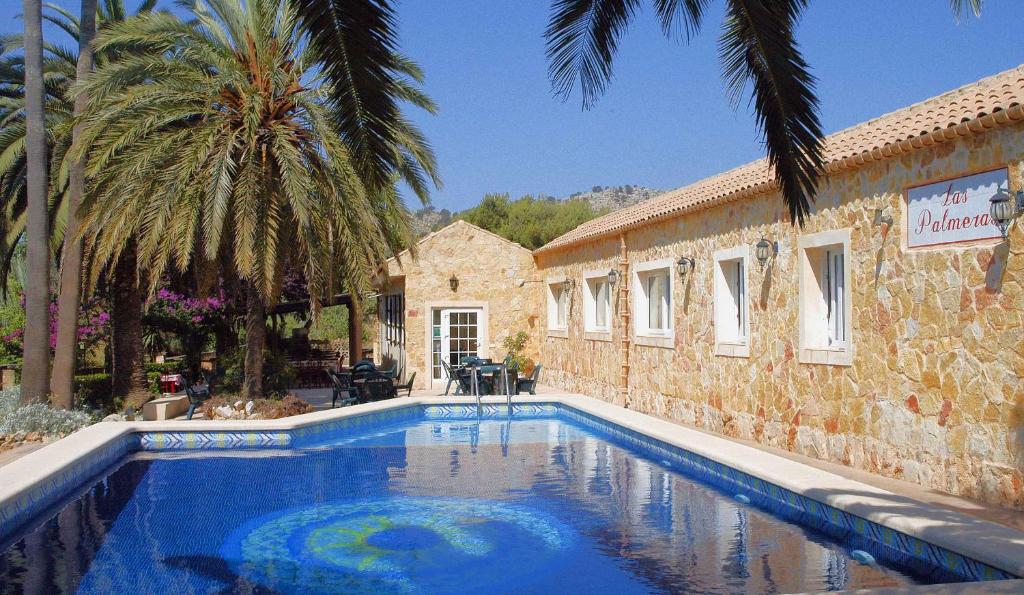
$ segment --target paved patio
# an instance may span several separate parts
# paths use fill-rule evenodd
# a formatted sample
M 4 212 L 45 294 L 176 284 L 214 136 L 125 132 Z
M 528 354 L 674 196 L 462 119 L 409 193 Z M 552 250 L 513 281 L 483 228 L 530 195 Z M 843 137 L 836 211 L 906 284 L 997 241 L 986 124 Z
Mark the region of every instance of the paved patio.
M 318 410 L 330 409 L 331 403 L 331 396 L 332 392 L 330 388 L 306 388 L 302 389 L 290 389 L 290 393 L 314 406 Z M 413 390 L 411 396 L 416 397 L 444 397 L 444 388 L 437 389 L 427 389 Z M 537 395 L 556 394 L 564 394 L 564 391 L 556 388 L 543 385 L 538 385 L 537 390 Z M 450 394 L 454 396 L 454 386 Z

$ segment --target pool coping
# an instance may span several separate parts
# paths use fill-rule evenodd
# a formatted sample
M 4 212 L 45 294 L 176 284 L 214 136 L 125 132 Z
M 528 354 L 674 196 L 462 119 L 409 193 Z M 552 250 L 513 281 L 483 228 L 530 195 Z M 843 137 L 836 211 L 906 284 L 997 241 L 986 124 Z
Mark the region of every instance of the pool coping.
M 554 404 L 568 407 L 707 459 L 850 514 L 1015 575 L 1024 578 L 1024 532 L 916 500 L 742 444 L 582 395 L 560 394 L 515 398 L 516 405 Z M 34 515 L 58 500 L 61 495 L 135 450 L 160 450 L 160 445 L 141 446 L 142 438 L 188 435 L 217 436 L 217 447 L 289 447 L 293 433 L 324 425 L 378 413 L 399 414 L 399 410 L 409 407 L 475 404 L 474 399 L 461 397 L 410 397 L 316 412 L 277 420 L 243 421 L 208 421 L 100 422 L 67 436 L 0 468 L 0 536 L 6 537 L 22 527 L 24 514 Z M 504 405 L 504 399 L 484 399 L 489 405 Z

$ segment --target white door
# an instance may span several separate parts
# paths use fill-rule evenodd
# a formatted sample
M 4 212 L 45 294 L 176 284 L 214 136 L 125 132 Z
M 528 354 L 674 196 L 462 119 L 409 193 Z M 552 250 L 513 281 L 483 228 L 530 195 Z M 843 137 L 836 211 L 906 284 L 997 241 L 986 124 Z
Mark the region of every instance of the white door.
M 479 340 L 480 336 L 480 309 L 439 309 L 432 313 L 433 362 L 432 379 L 435 383 L 447 382 L 447 376 L 440 362 L 457 365 L 467 356 L 478 356 L 480 352 Z

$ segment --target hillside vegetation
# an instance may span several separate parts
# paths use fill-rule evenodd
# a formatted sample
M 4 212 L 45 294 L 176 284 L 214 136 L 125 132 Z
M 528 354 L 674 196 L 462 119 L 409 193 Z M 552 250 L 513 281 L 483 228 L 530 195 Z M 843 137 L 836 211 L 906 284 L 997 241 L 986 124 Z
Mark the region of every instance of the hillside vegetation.
M 626 185 L 614 187 L 595 186 L 588 192 L 577 192 L 566 198 L 526 195 L 514 200 L 506 193 L 486 194 L 478 205 L 464 211 L 453 213 L 446 209 L 439 210 L 429 207 L 414 212 L 414 228 L 419 236 L 441 228 L 459 218 L 518 243 L 531 250 L 539 247 L 585 222 L 612 211 L 632 205 L 657 195 L 660 191 L 640 186 Z

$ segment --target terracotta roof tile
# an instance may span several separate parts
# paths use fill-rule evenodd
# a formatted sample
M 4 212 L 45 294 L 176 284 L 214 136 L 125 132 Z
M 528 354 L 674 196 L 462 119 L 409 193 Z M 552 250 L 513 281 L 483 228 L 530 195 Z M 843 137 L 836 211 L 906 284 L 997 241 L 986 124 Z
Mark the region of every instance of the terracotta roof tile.
M 829 173 L 855 168 L 872 161 L 883 159 L 1024 119 L 1024 65 L 1023 65 L 829 135 L 825 140 L 825 170 Z M 776 188 L 773 174 L 765 159 L 761 159 L 587 222 L 541 247 L 536 252 L 542 252 L 613 234 L 651 222 L 721 203 L 767 192 Z

